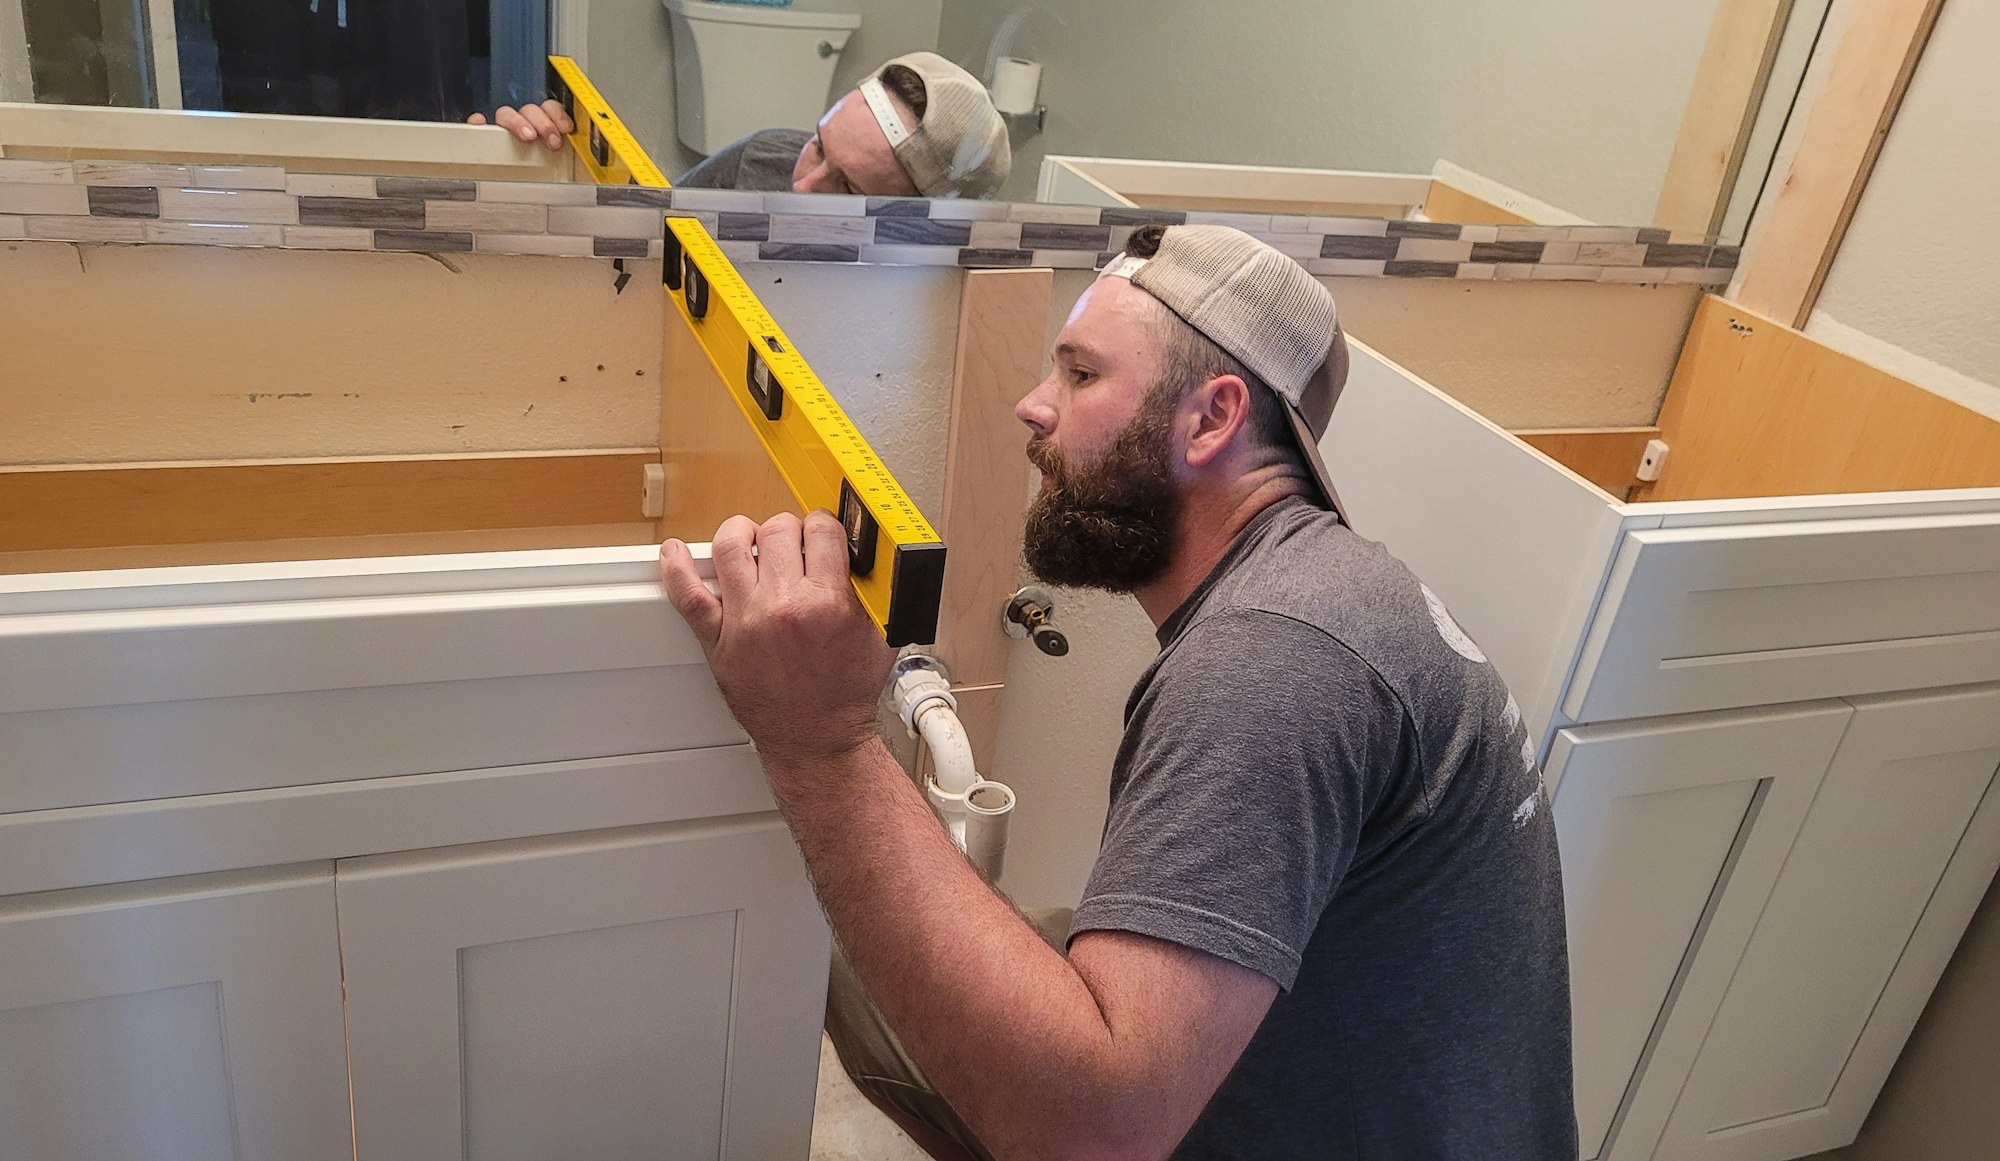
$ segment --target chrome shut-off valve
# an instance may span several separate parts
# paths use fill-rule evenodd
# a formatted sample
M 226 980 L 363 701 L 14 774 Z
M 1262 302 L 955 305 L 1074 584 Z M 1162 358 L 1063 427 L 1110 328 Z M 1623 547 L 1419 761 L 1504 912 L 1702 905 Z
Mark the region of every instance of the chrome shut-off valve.
M 1029 586 L 1020 589 L 1011 597 L 1004 611 L 1003 627 L 1010 637 L 1031 639 L 1040 652 L 1053 657 L 1065 656 L 1069 651 L 1069 644 L 1064 634 L 1052 625 L 1056 605 L 1052 595 L 1041 586 Z

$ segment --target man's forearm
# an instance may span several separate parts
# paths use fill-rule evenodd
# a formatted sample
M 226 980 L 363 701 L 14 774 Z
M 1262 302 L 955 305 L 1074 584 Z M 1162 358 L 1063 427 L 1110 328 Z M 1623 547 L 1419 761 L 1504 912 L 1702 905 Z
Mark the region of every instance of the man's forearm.
M 1111 1031 L 1083 978 L 977 875 L 932 814 L 921 793 L 879 742 L 847 754 L 835 767 L 810 770 L 773 767 L 773 783 L 841 945 L 872 998 L 929 1078 L 989 1147 L 1003 1154 L 1053 1139 L 1079 1145 L 1080 1126 L 1102 1123 L 1116 1072 Z

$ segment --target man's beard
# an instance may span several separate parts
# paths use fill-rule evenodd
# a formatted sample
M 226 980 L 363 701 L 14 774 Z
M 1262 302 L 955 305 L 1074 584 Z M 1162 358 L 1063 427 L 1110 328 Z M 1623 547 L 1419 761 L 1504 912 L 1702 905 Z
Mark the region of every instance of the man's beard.
M 1023 553 L 1029 567 L 1041 581 L 1055 585 L 1129 593 L 1160 578 L 1171 562 L 1173 540 L 1183 502 L 1171 472 L 1173 399 L 1150 398 L 1099 459 L 1085 465 L 1068 462 L 1040 436 L 1030 440 L 1026 454 L 1043 474 L 1042 488 L 1028 509 Z

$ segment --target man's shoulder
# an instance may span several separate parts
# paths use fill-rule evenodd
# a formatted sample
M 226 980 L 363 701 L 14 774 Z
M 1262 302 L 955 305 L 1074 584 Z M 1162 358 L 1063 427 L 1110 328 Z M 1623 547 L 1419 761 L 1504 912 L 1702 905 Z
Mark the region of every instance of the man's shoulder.
M 1254 617 L 1283 619 L 1300 627 L 1288 636 L 1293 649 L 1343 656 L 1334 664 L 1364 668 L 1413 712 L 1433 698 L 1414 696 L 1419 687 L 1447 700 L 1494 680 L 1482 651 L 1452 617 L 1439 597 L 1382 545 L 1357 534 L 1329 513 L 1311 509 L 1285 512 L 1261 530 L 1260 539 L 1216 585 L 1182 631 L 1209 636 Z
M 686 188 L 714 188 L 781 192 L 790 190 L 793 173 L 799 152 L 812 137 L 811 131 L 783 128 L 768 128 L 748 135 L 729 143 L 684 173 L 674 184 Z

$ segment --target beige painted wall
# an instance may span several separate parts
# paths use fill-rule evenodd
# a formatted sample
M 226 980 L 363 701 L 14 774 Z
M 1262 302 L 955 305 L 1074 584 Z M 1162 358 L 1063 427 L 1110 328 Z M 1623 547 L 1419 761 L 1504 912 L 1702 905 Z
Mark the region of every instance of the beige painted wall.
M 2000 4 L 1971 2 L 1945 5 L 1822 292 L 1807 333 L 1961 400 L 2000 415 L 2000 285 L 1991 272 L 2000 251 L 2000 69 L 1995 68 L 1996 46 L 2000 46 Z
M 1502 4 L 1328 2 L 1195 3 L 1190 0 L 1041 0 L 1006 53 L 1042 60 L 1049 128 L 1033 140 L 1017 140 L 1017 171 L 1007 196 L 1030 198 L 1041 155 L 1052 153 L 1424 172 L 1444 157 L 1595 221 L 1640 224 L 1651 217 L 1715 4 L 1710 0 L 1663 4 L 1634 0 L 1515 0 Z M 941 51 L 983 75 L 996 28 L 1017 5 L 980 0 L 945 0 Z
M 679 145 L 675 130 L 673 49 L 668 14 L 659 0 L 592 0 L 589 13 L 588 74 L 651 156 L 671 177 L 700 160 L 701 156 Z M 852 0 L 863 15 L 862 24 L 849 41 L 834 77 L 831 97 L 845 91 L 888 58 L 908 52 L 937 48 L 942 0 Z

